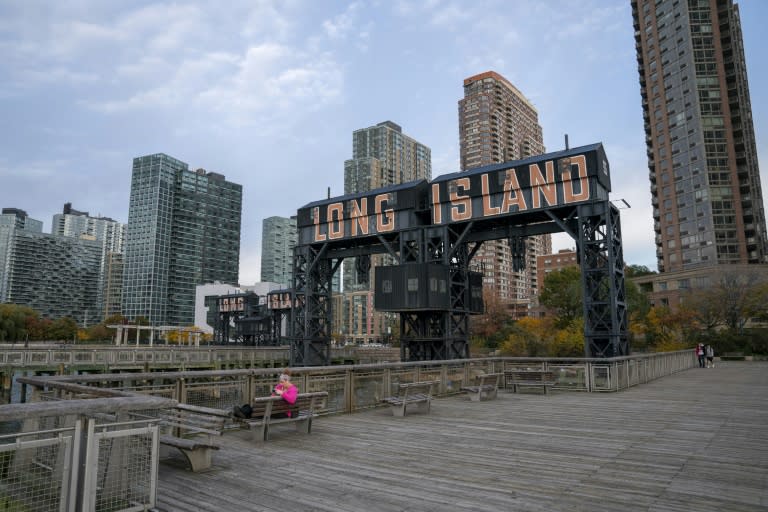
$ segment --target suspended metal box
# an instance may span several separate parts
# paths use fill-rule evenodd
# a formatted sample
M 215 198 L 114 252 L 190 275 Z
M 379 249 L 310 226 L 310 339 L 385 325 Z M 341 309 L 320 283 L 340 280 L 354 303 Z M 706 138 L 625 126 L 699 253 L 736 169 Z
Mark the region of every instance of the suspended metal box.
M 436 310 L 444 311 L 450 309 L 449 266 L 430 263 L 412 263 L 403 265 L 376 267 L 375 272 L 375 285 L 374 306 L 376 310 L 385 311 Z

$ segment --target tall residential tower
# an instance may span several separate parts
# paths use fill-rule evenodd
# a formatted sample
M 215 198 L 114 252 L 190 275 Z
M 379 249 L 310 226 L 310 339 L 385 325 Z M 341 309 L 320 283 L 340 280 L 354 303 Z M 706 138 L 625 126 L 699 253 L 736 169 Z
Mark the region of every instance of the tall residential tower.
M 190 326 L 194 323 L 195 285 L 218 281 L 234 284 L 238 283 L 242 196 L 242 186 L 227 181 L 223 175 L 201 169 L 190 171 L 187 164 L 163 153 L 134 158 L 124 259 L 123 296 L 123 315 L 132 320 L 144 316 L 154 325 Z
M 431 180 L 431 149 L 425 145 L 404 134 L 401 127 L 392 121 L 386 121 L 367 128 L 355 130 L 353 134 L 353 158 L 344 162 L 344 194 L 360 193 L 374 189 L 421 179 Z M 391 258 L 381 255 L 373 255 L 371 259 L 371 271 L 369 275 L 369 284 L 358 280 L 355 258 L 349 258 L 344 261 L 344 290 L 342 334 L 344 338 L 359 341 L 379 341 L 387 334 L 384 315 L 373 311 L 373 270 L 376 266 L 393 264 Z
M 502 76 L 492 70 L 464 79 L 464 98 L 458 101 L 461 171 L 523 158 L 545 153 L 542 130 L 538 122 L 538 114 L 535 108 L 518 89 Z M 525 239 L 525 270 L 513 271 L 511 248 L 507 240 L 485 242 L 473 259 L 473 266 L 483 272 L 483 288 L 512 308 L 514 316 L 526 316 L 537 292 L 536 262 L 538 256 L 551 253 L 551 235 L 541 235 Z
M 631 0 L 645 128 L 653 210 L 657 261 L 660 272 L 680 271 L 726 264 L 767 263 L 766 227 L 738 6 L 730 0 Z

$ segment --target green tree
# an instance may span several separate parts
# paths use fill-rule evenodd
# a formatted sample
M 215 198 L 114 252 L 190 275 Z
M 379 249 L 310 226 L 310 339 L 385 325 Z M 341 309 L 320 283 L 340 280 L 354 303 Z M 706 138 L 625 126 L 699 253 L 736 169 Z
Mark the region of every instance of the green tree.
M 625 277 L 628 278 L 638 277 L 648 275 L 655 274 L 657 273 L 651 270 L 646 266 L 634 264 L 630 264 L 625 266 Z
M 29 307 L 12 304 L 0 304 L 0 342 L 17 341 L 26 340 L 28 335 L 27 326 L 27 319 L 37 314 Z
M 67 342 L 75 339 L 78 329 L 75 320 L 69 317 L 54 319 L 48 330 L 48 338 L 52 340 L 59 340 Z
M 577 318 L 583 316 L 583 293 L 581 283 L 581 273 L 578 266 L 570 266 L 565 268 L 553 271 L 545 277 L 542 290 L 539 296 L 540 303 L 555 312 L 557 326 L 562 328 L 568 326 Z

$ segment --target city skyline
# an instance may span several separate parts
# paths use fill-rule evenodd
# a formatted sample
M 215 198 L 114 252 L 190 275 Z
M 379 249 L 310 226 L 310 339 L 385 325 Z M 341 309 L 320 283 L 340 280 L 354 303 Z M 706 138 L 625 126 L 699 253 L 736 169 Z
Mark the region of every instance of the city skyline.
M 364 2 L 332 5 L 301 2 L 233 3 L 224 11 L 201 1 L 183 6 L 158 2 L 134 4 L 129 8 L 98 3 L 58 2 L 54 5 L 10 4 L 0 5 L 0 55 L 6 64 L 0 72 L 0 106 L 6 118 L 0 149 L 0 206 L 24 210 L 51 231 L 50 220 L 64 202 L 127 224 L 131 158 L 160 151 L 221 174 L 243 186 L 240 282 L 247 285 L 259 280 L 262 218 L 293 215 L 305 203 L 343 193 L 344 160 L 349 158 L 349 132 L 387 119 L 407 128 L 407 133 L 432 149 L 433 177 L 459 171 L 459 135 L 456 103 L 462 96 L 463 78 L 493 69 L 521 89 L 538 110 L 547 152 L 561 149 L 568 133 L 571 147 L 603 141 L 612 170 L 613 199 L 625 199 L 633 207 L 622 210 L 625 261 L 656 268 L 652 210 L 630 1 L 587 1 L 574 12 L 567 2 L 429 2 L 425 4 Z M 759 65 L 764 59 L 760 30 L 768 15 L 766 2 L 739 1 L 761 177 L 766 182 L 768 72 Z M 565 236 L 555 236 L 553 250 L 575 245 Z

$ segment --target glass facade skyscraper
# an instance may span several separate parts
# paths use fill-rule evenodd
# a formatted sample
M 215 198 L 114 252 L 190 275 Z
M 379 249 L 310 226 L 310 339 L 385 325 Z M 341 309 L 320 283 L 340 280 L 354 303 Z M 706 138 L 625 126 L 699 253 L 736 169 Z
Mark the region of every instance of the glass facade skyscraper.
M 238 280 L 242 199 L 242 186 L 227 181 L 223 175 L 201 169 L 190 171 L 187 164 L 163 153 L 134 158 L 124 259 L 123 292 L 123 315 L 132 320 L 144 316 L 154 325 L 192 325 L 194 321 L 195 285 L 217 281 L 236 284 Z
M 298 237 L 296 218 L 274 216 L 263 220 L 262 227 L 261 276 L 261 281 L 277 283 L 286 288 L 292 287 L 293 250 L 297 243 Z
M 731 0 L 631 0 L 651 186 L 658 270 L 662 272 L 682 271 L 725 264 L 767 263 L 766 227 L 738 6 Z

